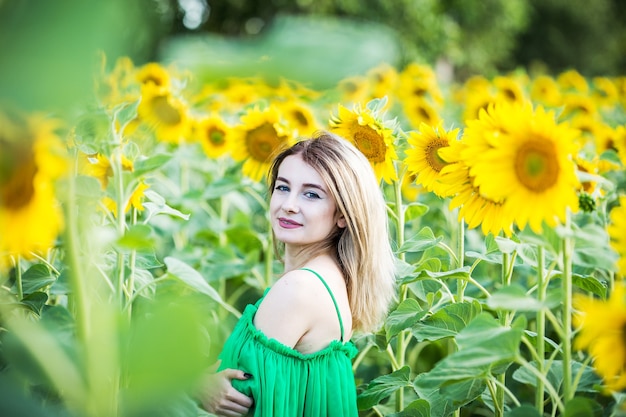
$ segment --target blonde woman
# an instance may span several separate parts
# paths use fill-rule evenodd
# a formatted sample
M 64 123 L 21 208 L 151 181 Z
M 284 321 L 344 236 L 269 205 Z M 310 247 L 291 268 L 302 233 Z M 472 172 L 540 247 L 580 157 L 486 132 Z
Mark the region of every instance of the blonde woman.
M 256 304 L 247 307 L 221 352 L 219 372 L 212 375 L 202 400 L 205 409 L 220 416 L 357 416 L 356 391 L 351 361 L 357 351 L 350 340 L 354 332 L 374 331 L 383 320 L 394 293 L 394 259 L 390 245 L 385 202 L 369 161 L 348 141 L 327 132 L 322 132 L 313 138 L 301 141 L 280 153 L 273 162 L 268 179 L 270 195 L 270 219 L 275 240 L 284 263 L 284 273 Z

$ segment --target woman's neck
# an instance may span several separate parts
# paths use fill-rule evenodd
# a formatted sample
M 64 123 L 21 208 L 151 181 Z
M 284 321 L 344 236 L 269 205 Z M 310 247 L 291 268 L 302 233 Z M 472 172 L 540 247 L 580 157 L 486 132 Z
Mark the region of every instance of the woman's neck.
M 327 251 L 318 251 L 319 247 L 317 248 L 309 246 L 300 246 L 296 247 L 286 246 L 284 256 L 284 271 L 285 273 L 292 270 L 303 267 L 306 263 L 310 262 L 314 258 L 331 256 Z

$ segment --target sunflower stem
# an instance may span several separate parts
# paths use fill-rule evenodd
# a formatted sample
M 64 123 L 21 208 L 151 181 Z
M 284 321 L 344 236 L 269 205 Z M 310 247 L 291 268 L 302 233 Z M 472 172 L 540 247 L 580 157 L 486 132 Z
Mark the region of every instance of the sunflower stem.
M 546 320 L 544 306 L 537 311 L 536 320 L 536 330 L 537 334 L 536 341 L 537 363 L 537 369 L 542 375 L 545 374 L 544 358 L 545 356 L 545 344 L 544 340 L 545 334 L 545 324 Z M 537 262 L 537 268 L 538 272 L 537 279 L 537 298 L 540 304 L 543 304 L 546 296 L 547 283 L 544 276 L 544 248 L 538 245 Z M 539 415 L 543 415 L 544 411 L 544 384 L 542 379 L 537 376 L 535 398 L 535 404 Z
M 395 214 L 397 247 L 400 248 L 404 245 L 404 213 L 402 197 L 402 177 L 393 182 L 395 203 Z M 395 359 L 397 370 L 404 366 L 407 346 L 406 336 L 407 330 L 402 330 L 397 337 L 397 347 Z M 404 400 L 404 389 L 402 388 L 396 391 L 396 411 L 399 412 L 403 410 Z M 408 290 L 405 284 L 401 287 L 399 295 L 399 303 L 401 303 L 407 298 Z M 398 255 L 399 259 L 405 261 L 405 254 L 401 251 Z
M 127 289 L 128 319 L 130 320 L 132 316 L 132 300 L 134 299 L 133 295 L 135 290 L 134 285 L 135 277 L 136 261 L 136 257 L 137 253 L 136 249 L 132 249 L 130 253 L 129 260 L 129 275 L 127 285 Z M 132 209 L 132 226 L 136 225 L 137 221 L 138 210 L 134 206 Z
M 462 268 L 464 265 L 464 248 L 465 224 L 462 218 L 457 224 L 457 268 Z M 467 279 L 459 278 L 457 285 L 457 298 L 459 303 L 462 303 L 464 299 L 464 294 L 468 281 Z
M 18 300 L 22 300 L 24 295 L 23 294 L 23 284 L 22 280 L 21 261 L 21 255 L 17 254 L 15 262 L 16 280 L 16 285 Z
M 563 332 L 562 349 L 563 371 L 563 398 L 565 403 L 573 397 L 572 389 L 571 368 L 572 355 L 571 350 L 572 328 L 572 320 L 571 316 L 572 308 L 572 261 L 573 243 L 570 235 L 571 227 L 570 218 L 567 214 L 566 223 L 566 234 L 563 238 L 562 243 L 562 258 L 563 266 L 562 289 L 562 314 Z

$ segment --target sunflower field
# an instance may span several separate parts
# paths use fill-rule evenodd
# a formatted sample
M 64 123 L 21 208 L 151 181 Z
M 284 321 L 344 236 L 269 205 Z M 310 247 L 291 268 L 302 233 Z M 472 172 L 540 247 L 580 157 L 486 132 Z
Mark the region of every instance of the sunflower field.
M 415 62 L 398 69 L 385 63 L 341 80 L 334 87 L 320 90 L 286 78 L 274 82 L 252 77 L 235 77 L 208 83 L 189 70 L 156 62 L 136 66 L 127 56 L 110 63 L 103 54 L 94 82 L 93 101 L 62 117 L 3 106 L 0 113 L 0 412 L 4 416 L 202 416 L 193 392 L 247 303 L 255 301 L 280 273 L 267 216 L 266 168 L 274 151 L 318 130 L 329 130 L 353 142 L 371 162 L 388 203 L 388 216 L 397 262 L 397 296 L 380 331 L 353 337 L 359 351 L 353 366 L 358 388 L 358 405 L 362 416 L 626 416 L 626 246 L 626 77 L 584 77 L 574 69 L 553 76 L 519 71 L 490 78 L 475 76 L 463 82 L 442 83 L 431 66 Z

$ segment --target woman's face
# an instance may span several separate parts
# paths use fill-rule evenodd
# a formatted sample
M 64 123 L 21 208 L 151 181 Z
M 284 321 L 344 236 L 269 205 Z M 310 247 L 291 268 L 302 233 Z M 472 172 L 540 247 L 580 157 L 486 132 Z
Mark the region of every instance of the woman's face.
M 317 171 L 311 166 L 303 161 L 300 155 L 292 155 L 285 158 L 280 165 L 270 202 L 270 212 L 272 228 L 277 239 L 287 245 L 300 246 L 319 242 L 324 239 L 337 227 L 345 227 L 345 221 L 341 215 L 337 213 L 336 204 L 325 183 Z

